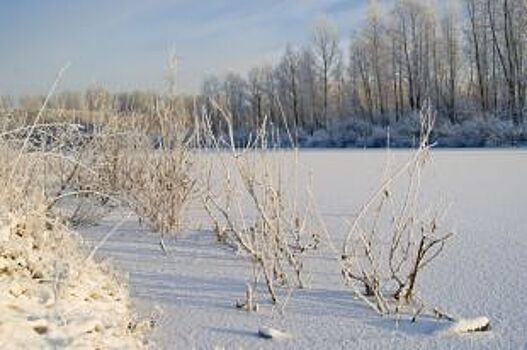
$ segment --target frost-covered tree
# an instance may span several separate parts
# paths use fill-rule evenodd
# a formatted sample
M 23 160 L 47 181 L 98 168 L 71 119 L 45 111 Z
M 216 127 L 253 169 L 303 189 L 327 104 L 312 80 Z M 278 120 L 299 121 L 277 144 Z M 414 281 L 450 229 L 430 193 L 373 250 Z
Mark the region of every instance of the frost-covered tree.
M 320 127 L 327 127 L 329 107 L 330 80 L 333 71 L 337 63 L 339 52 L 339 39 L 337 26 L 325 16 L 317 21 L 314 28 L 313 41 L 313 46 L 317 60 L 317 64 L 321 78 L 322 87 L 323 105 L 322 113 L 323 121 L 318 122 Z

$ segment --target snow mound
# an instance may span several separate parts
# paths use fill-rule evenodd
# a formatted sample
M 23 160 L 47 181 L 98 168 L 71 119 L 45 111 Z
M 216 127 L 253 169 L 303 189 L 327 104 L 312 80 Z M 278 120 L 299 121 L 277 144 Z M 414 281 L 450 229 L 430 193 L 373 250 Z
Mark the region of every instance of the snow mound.
M 107 267 L 97 263 L 86 254 L 77 236 L 62 225 L 40 213 L 35 213 L 21 216 L 0 211 L 0 349 L 40 348 L 97 348 L 112 349 L 116 348 L 137 349 L 145 347 L 140 335 L 144 329 L 133 322 L 127 286 Z
M 266 339 L 283 340 L 291 339 L 293 337 L 290 334 L 276 329 L 268 327 L 263 327 L 259 329 L 258 334 L 261 337 Z
M 452 333 L 463 334 L 461 333 L 479 332 L 486 331 L 490 330 L 490 320 L 486 317 L 477 317 L 479 318 L 467 319 L 460 319 L 448 330 Z

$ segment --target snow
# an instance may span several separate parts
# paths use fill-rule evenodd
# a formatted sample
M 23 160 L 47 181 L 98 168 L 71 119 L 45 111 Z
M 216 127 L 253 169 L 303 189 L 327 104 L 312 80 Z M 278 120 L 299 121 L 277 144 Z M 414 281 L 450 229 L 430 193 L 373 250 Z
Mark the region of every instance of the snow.
M 466 333 L 480 331 L 488 331 L 490 328 L 490 320 L 486 317 L 479 317 L 471 319 L 461 319 L 456 322 L 449 330 L 450 332 L 455 333 Z
M 84 253 L 75 234 L 57 223 L 43 220 L 41 215 L 32 213 L 25 216 L 5 215 L 2 224 L 7 233 L 0 243 L 0 349 L 42 349 L 73 348 L 144 349 L 139 332 L 142 325 L 137 322 L 135 335 L 127 328 L 135 320 L 131 312 L 128 289 L 109 268 L 96 263 Z
M 263 338 L 267 339 L 282 340 L 292 339 L 292 335 L 291 335 L 287 333 L 273 328 L 267 327 L 263 327 L 258 330 L 258 335 Z
M 206 221 L 202 212 L 193 213 L 195 227 L 180 237 L 165 239 L 169 254 L 164 254 L 159 245 L 159 236 L 142 227 L 133 219 L 125 221 L 96 253 L 98 258 L 109 258 L 121 269 L 129 273 L 132 301 L 146 315 L 157 307 L 162 310 L 151 338 L 159 348 L 262 348 L 314 348 L 406 349 L 410 348 L 443 349 L 524 349 L 527 345 L 527 277 L 527 185 L 527 150 L 436 150 L 433 154 L 433 161 L 425 174 L 425 187 L 452 205 L 447 218 L 456 235 L 447 245 L 444 254 L 427 269 L 420 280 L 420 295 L 432 305 L 437 306 L 460 319 L 472 320 L 480 316 L 488 317 L 492 327 L 490 331 L 457 335 L 448 331 L 454 323 L 423 316 L 413 324 L 410 317 L 381 317 L 355 298 L 342 283 L 337 262 L 329 249 L 324 249 L 308 262 L 309 288 L 293 292 L 282 314 L 268 303 L 262 289 L 255 291 L 260 308 L 258 313 L 236 309 L 236 301 L 244 299 L 251 266 L 227 248 L 217 244 L 212 232 L 206 230 Z M 301 151 L 300 160 L 308 168 L 313 169 L 318 207 L 336 244 L 340 243 L 346 228 L 345 219 L 349 220 L 380 182 L 386 158 L 386 151 L 314 151 Z M 83 237 L 94 245 L 122 218 L 123 213 L 114 213 L 97 226 L 83 229 Z M 295 335 L 291 340 L 277 342 L 263 339 L 257 335 L 262 326 L 277 329 Z M 394 164 L 410 157 L 409 151 L 393 151 Z

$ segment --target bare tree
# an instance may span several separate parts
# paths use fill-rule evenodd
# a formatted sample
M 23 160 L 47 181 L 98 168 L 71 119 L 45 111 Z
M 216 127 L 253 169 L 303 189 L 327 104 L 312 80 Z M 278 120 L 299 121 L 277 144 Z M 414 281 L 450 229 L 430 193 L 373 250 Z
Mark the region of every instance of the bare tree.
M 368 31 L 371 47 L 371 58 L 374 78 L 377 91 L 377 107 L 381 116 L 384 116 L 385 112 L 385 96 L 383 92 L 383 84 L 385 80 L 383 69 L 384 64 L 383 59 L 385 55 L 383 41 L 383 30 L 380 14 L 380 10 L 377 3 L 374 1 L 370 9 L 368 25 L 367 31 Z
M 324 121 L 317 126 L 322 126 L 327 127 L 328 123 L 329 93 L 331 72 L 335 67 L 338 51 L 338 31 L 336 25 L 327 18 L 320 18 L 315 25 L 313 39 L 314 49 L 316 53 L 319 65 L 320 72 L 322 80 L 323 98 L 323 115 Z
M 307 47 L 302 49 L 300 54 L 299 69 L 299 76 L 300 102 L 301 112 L 304 117 L 304 123 L 308 130 L 311 134 L 318 127 L 317 116 L 320 112 L 319 104 L 320 98 L 317 88 L 316 63 L 315 64 L 316 59 L 314 53 L 310 48 Z
M 469 41 L 472 47 L 473 61 L 476 67 L 477 81 L 477 88 L 479 96 L 479 103 L 483 112 L 487 112 L 489 109 L 489 87 L 488 80 L 489 76 L 488 71 L 487 32 L 486 28 L 487 24 L 483 3 L 477 0 L 465 0 L 465 4 L 469 22 Z
M 458 55 L 459 57 L 458 30 L 456 24 L 456 13 L 452 4 L 450 6 L 446 15 L 443 19 L 443 26 L 445 42 L 447 69 L 447 104 L 448 114 L 451 122 L 456 123 L 456 102 L 458 82 Z
M 250 101 L 252 108 L 252 115 L 249 122 L 250 124 L 251 130 L 256 130 L 262 122 L 264 118 L 263 102 L 264 96 L 264 70 L 260 67 L 256 67 L 251 69 L 248 75 L 248 81 L 250 93 Z

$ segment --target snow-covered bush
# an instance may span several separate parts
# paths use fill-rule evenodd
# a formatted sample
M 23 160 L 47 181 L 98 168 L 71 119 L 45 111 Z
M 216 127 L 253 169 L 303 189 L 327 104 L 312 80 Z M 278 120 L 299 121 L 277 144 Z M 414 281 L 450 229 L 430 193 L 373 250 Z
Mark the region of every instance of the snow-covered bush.
M 323 129 L 316 130 L 311 137 L 307 138 L 303 146 L 317 148 L 334 148 L 357 147 L 376 147 L 375 145 L 382 143 L 386 144 L 386 132 L 380 127 L 373 125 L 362 119 L 354 119 L 347 121 L 338 121 L 330 125 L 327 130 Z
M 382 126 L 361 118 L 353 118 L 334 122 L 326 129 L 317 129 L 312 135 L 301 138 L 299 144 L 304 147 L 329 148 L 385 148 L 389 139 L 389 146 L 395 148 L 414 148 L 418 146 L 420 130 L 419 112 L 412 112 L 401 117 L 397 122 L 393 121 L 389 126 Z M 436 147 L 494 147 L 513 146 L 525 141 L 525 133 L 521 127 L 515 126 L 509 118 L 502 119 L 493 115 L 477 116 L 471 115 L 454 124 L 444 118 L 439 121 L 430 136 L 432 142 L 436 143 Z
M 516 131 L 512 121 L 506 121 L 490 116 L 482 117 L 467 119 L 458 124 L 445 123 L 437 129 L 438 146 L 442 147 L 498 147 L 514 144 Z
M 342 248 L 341 262 L 342 266 L 342 275 L 347 285 L 364 301 L 381 314 L 397 313 L 409 310 L 421 310 L 425 306 L 417 295 L 419 277 L 422 271 L 442 252 L 445 242 L 453 235 L 442 227 L 441 218 L 443 213 L 434 211 L 434 208 L 427 209 L 421 201 L 421 175 L 429 157 L 429 139 L 433 122 L 432 113 L 428 110 L 422 112 L 420 145 L 414 156 L 384 180 L 379 188 L 363 206 L 353 220 Z
M 311 200 L 308 185 L 299 182 L 299 165 L 297 152 L 270 151 L 267 147 L 266 126 L 264 122 L 256 140 L 251 147 L 239 149 L 232 141 L 227 151 L 216 149 L 213 155 L 208 154 L 210 162 L 200 186 L 204 205 L 213 223 L 218 240 L 235 248 L 238 253 L 252 263 L 253 285 L 248 288 L 247 299 L 243 305 L 252 311 L 252 293 L 258 289 L 256 284 L 259 278 L 263 278 L 269 297 L 273 303 L 278 303 L 280 298 L 276 285 L 292 288 L 304 288 L 304 260 L 307 253 L 316 249 L 320 241 L 320 230 Z M 229 113 L 224 111 L 227 124 L 232 125 Z
M 185 212 L 194 190 L 193 165 L 191 158 L 191 138 L 186 135 L 186 128 L 177 120 L 183 120 L 177 115 L 160 114 L 157 119 L 148 123 L 140 116 L 127 117 L 119 116 L 109 117 L 104 124 L 89 135 L 89 139 L 77 153 L 79 159 L 77 163 L 64 165 L 64 172 L 68 181 L 62 186 L 70 191 L 82 193 L 83 204 L 91 209 L 110 203 L 133 211 L 143 223 L 155 231 L 163 234 L 180 232 L 184 224 Z M 111 208 L 104 206 L 106 212 Z
M 184 144 L 180 144 L 175 147 L 154 149 L 153 145 L 148 136 L 136 131 L 127 133 L 123 135 L 105 135 L 98 154 L 104 158 L 98 160 L 95 164 L 100 164 L 98 180 L 102 188 L 106 187 L 108 192 L 114 193 L 124 206 L 132 209 L 139 218 L 152 229 L 162 234 L 179 232 L 184 224 L 185 211 L 190 200 L 194 186 L 195 181 L 192 176 L 192 163 L 188 149 Z
M 418 146 L 421 129 L 420 114 L 418 113 L 411 113 L 402 117 L 398 122 L 393 124 L 390 128 L 390 147 L 399 148 L 414 148 Z

